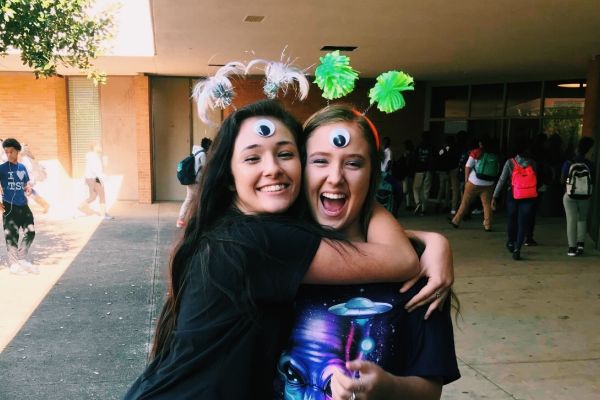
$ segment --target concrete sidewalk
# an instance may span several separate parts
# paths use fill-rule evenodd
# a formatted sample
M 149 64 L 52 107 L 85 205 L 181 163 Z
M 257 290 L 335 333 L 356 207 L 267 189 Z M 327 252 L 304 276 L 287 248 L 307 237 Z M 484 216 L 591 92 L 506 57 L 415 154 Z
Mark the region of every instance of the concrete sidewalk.
M 153 318 L 156 312 L 156 299 L 162 299 L 165 288 L 159 276 L 159 266 L 166 266 L 168 249 L 175 233 L 174 223 L 178 204 L 159 204 L 147 206 L 130 203 L 118 203 L 111 211 L 116 216 L 115 220 L 101 222 L 64 273 L 16 336 L 0 355 L 0 399 L 86 399 L 91 398 L 118 399 L 144 367 Z M 62 226 L 64 231 L 73 231 L 73 224 L 94 225 L 100 220 L 95 217 L 86 217 L 70 221 L 43 221 L 42 217 L 36 220 L 37 234 L 32 253 L 39 258 L 40 252 L 61 251 L 61 242 L 65 248 L 74 245 L 57 233 L 48 236 L 49 225 Z M 48 278 L 53 267 L 42 257 L 41 276 L 11 276 L 6 269 L 1 278 L 19 280 L 21 286 Z M 78 233 L 86 231 L 84 226 Z
M 89 217 L 72 221 L 36 220 L 38 235 L 31 252 L 43 261 L 40 276 L 10 276 L 6 270 L 0 271 L 0 290 L 11 292 L 3 298 L 39 298 L 41 294 L 23 288 L 38 288 L 52 281 L 60 263 L 65 264 L 65 271 L 32 314 L 0 355 L 0 399 L 118 399 L 144 368 L 151 332 L 165 289 L 164 277 L 169 249 L 178 231 L 174 226 L 179 203 L 148 204 L 118 203 L 112 210 L 115 221 L 99 221 Z M 598 397 L 600 368 L 600 260 L 598 252 L 588 251 L 584 257 L 567 258 L 563 220 L 558 218 L 540 220 L 536 234 L 541 246 L 523 250 L 524 261 L 514 262 L 504 248 L 505 237 L 501 218 L 492 233 L 485 233 L 479 222 L 471 221 L 454 231 L 441 215 L 422 218 L 408 216 L 401 218 L 406 227 L 440 231 L 449 237 L 454 248 L 457 280 L 455 287 L 462 304 L 462 315 L 454 329 L 462 378 L 444 389 L 443 399 L 593 399 Z M 5 300 L 0 306 L 3 321 L 11 307 Z

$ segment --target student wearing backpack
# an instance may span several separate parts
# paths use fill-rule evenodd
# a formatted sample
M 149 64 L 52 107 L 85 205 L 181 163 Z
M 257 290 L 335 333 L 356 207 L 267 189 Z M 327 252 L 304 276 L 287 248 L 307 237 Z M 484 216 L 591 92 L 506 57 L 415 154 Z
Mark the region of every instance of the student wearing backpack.
M 396 173 L 398 179 L 402 180 L 402 187 L 405 198 L 405 206 L 407 210 L 413 209 L 413 203 L 416 206 L 413 195 L 412 187 L 415 173 L 415 147 L 413 143 L 410 139 L 404 140 L 404 147 L 405 149 L 400 159 L 396 164 L 398 167 L 399 172 Z
M 184 201 L 180 208 L 178 219 L 176 223 L 176 228 L 183 228 L 186 224 L 186 215 L 193 198 L 195 192 L 196 194 L 198 187 L 198 183 L 200 180 L 202 167 L 206 164 L 206 154 L 212 142 L 209 138 L 206 137 L 201 140 L 201 146 L 194 145 L 192 149 L 192 154 L 194 157 L 194 167 L 193 171 L 195 178 L 185 178 L 192 182 L 192 183 L 185 185 L 186 189 L 186 196 Z M 179 179 L 179 172 L 178 177 Z
M 479 143 L 479 148 L 472 151 L 465 165 L 465 186 L 462 200 L 459 209 L 454 216 L 449 222 L 454 228 L 458 228 L 460 223 L 465 215 L 468 214 L 472 200 L 478 196 L 481 200 L 484 211 L 484 216 L 483 225 L 486 232 L 491 232 L 491 219 L 492 215 L 491 204 L 491 200 L 494 182 L 498 174 L 499 170 L 498 157 L 491 149 L 487 139 L 481 139 Z
M 516 156 L 506 161 L 494 192 L 491 204 L 492 210 L 496 210 L 497 200 L 506 192 L 507 222 L 507 235 L 508 239 L 506 245 L 514 260 L 521 260 L 521 249 L 534 218 L 535 206 L 537 195 L 537 172 L 536 163 L 526 155 L 528 146 L 528 138 L 522 136 L 516 143 Z
M 584 137 L 580 139 L 577 147 L 576 154 L 572 160 L 565 161 L 561 170 L 561 182 L 566 185 L 566 191 L 563 197 L 563 203 L 567 222 L 568 256 L 574 256 L 583 254 L 585 237 L 587 230 L 587 218 L 594 180 L 594 163 L 587 158 L 594 144 L 594 140 L 589 137 Z
M 415 174 L 413 182 L 413 193 L 416 206 L 414 210 L 414 214 L 425 215 L 427 203 L 428 201 L 432 182 L 432 178 L 434 167 L 434 149 L 431 143 L 431 133 L 427 131 L 422 133 L 422 138 L 420 144 L 417 146 L 415 154 Z

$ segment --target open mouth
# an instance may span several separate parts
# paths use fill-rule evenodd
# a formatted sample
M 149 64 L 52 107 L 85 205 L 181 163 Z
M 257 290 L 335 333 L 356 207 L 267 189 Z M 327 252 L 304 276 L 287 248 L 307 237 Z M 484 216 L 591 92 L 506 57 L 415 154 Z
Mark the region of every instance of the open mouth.
M 258 191 L 265 193 L 275 193 L 280 192 L 288 188 L 291 185 L 284 183 L 280 183 L 282 184 L 276 184 L 265 186 L 258 188 Z
M 340 214 L 344 207 L 347 201 L 346 195 L 339 193 L 321 193 L 320 197 L 322 208 L 326 215 L 331 216 L 336 216 Z

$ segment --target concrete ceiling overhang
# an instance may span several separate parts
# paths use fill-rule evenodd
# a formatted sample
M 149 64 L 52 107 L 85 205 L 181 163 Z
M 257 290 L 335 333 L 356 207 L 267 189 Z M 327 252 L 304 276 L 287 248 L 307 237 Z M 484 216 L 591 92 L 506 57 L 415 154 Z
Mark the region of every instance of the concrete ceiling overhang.
M 349 53 L 354 67 L 365 77 L 373 77 L 386 70 L 400 69 L 410 73 L 417 79 L 432 81 L 491 81 L 585 77 L 589 60 L 600 53 L 600 2 L 596 0 L 515 0 L 496 1 L 478 0 L 378 0 L 366 1 L 344 0 L 256 0 L 252 1 L 204 0 L 150 0 L 156 54 L 152 57 L 101 57 L 96 64 L 112 75 L 143 73 L 176 76 L 205 76 L 214 73 L 217 68 L 208 66 L 235 60 L 246 61 L 255 58 L 279 59 L 285 47 L 286 56 L 296 60 L 296 65 L 307 68 L 312 73 L 325 45 L 358 46 L 354 52 Z M 0 59 L 0 70 L 15 70 L 15 55 Z M 260 23 L 243 22 L 248 15 L 265 17 Z

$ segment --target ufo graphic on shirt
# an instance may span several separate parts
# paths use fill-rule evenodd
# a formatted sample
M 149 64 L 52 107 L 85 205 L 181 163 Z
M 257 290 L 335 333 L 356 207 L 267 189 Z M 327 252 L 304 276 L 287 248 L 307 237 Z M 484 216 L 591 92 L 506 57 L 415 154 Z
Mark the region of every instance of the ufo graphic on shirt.
M 391 304 L 380 302 L 374 302 L 368 298 L 360 297 L 356 297 L 349 300 L 345 303 L 336 304 L 327 310 L 331 313 L 339 316 L 354 317 L 369 317 L 387 312 L 393 308 Z

